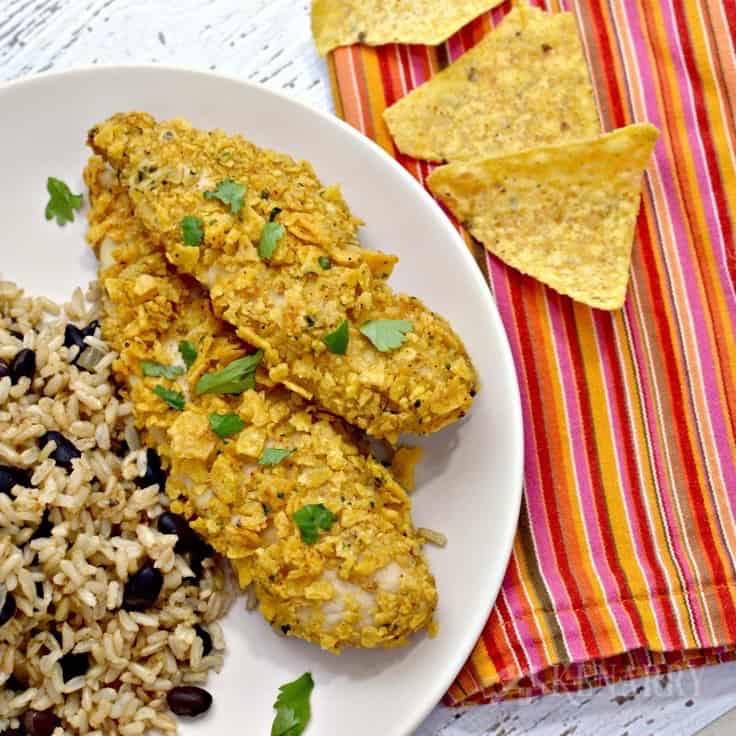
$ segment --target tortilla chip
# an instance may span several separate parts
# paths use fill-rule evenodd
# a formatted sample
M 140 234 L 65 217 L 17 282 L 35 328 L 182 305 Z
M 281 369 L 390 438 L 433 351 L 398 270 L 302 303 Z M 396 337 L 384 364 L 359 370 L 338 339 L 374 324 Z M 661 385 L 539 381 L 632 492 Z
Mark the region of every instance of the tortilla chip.
M 596 308 L 614 310 L 622 307 L 626 294 L 634 230 L 640 205 L 641 177 L 660 133 L 654 126 L 644 123 L 625 127 L 592 140 L 540 148 L 477 162 L 461 162 L 438 168 L 429 178 L 430 190 L 440 198 L 486 248 L 508 264 L 546 284 L 561 293 Z
M 505 0 L 467 0 L 442 2 L 438 0 L 313 0 L 311 18 L 312 31 L 318 51 L 323 55 L 337 47 L 357 43 L 376 45 L 391 43 L 411 43 L 431 45 L 439 44 L 482 13 L 499 5 Z
M 398 147 L 404 154 L 431 161 L 455 161 L 491 157 L 538 146 L 592 138 L 601 132 L 594 96 L 573 13 L 548 14 L 536 8 L 521 5 L 514 8 L 495 30 L 453 64 L 386 110 L 383 116 Z

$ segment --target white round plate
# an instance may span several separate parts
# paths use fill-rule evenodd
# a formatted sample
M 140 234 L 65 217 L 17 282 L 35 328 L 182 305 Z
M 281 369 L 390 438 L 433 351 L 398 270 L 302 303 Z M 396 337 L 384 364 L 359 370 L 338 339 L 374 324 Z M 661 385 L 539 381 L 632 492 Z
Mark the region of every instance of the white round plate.
M 145 110 L 160 118 L 183 116 L 198 126 L 241 133 L 255 142 L 311 161 L 324 183 L 340 183 L 351 209 L 366 222 L 361 242 L 400 255 L 392 285 L 422 298 L 430 307 L 446 316 L 465 342 L 482 379 L 482 387 L 468 419 L 422 442 L 426 449 L 414 498 L 416 524 L 442 531 L 449 538 L 446 549 L 426 549 L 439 588 L 439 633 L 433 640 L 421 635 L 409 647 L 385 651 L 348 651 L 338 657 L 303 642 L 275 634 L 256 612 L 247 613 L 239 600 L 225 622 L 227 648 L 225 668 L 209 681 L 215 704 L 206 718 L 182 725 L 183 734 L 262 736 L 269 735 L 277 687 L 310 670 L 315 680 L 309 736 L 404 736 L 412 732 L 444 693 L 470 653 L 499 590 L 511 548 L 521 497 L 522 429 L 518 389 L 509 346 L 492 297 L 474 261 L 443 212 L 410 176 L 377 146 L 340 121 L 261 87 L 214 75 L 152 66 L 92 68 L 36 77 L 0 87 L 0 220 L 3 232 L 2 278 L 16 281 L 30 291 L 63 300 L 95 276 L 95 261 L 84 242 L 84 215 L 62 229 L 44 218 L 47 176 L 63 178 L 76 193 L 83 190 L 81 172 L 89 152 L 85 146 L 86 130 L 115 111 Z

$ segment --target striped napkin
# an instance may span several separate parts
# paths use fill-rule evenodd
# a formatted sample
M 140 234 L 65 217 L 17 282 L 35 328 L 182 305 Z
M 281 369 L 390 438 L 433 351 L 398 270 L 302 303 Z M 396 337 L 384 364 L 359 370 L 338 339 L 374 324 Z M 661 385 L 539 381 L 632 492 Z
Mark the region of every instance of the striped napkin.
M 513 554 L 500 595 L 477 646 L 446 697 L 449 704 L 599 684 L 608 680 L 730 659 L 736 654 L 736 195 L 736 0 L 535 0 L 550 12 L 576 12 L 605 130 L 649 120 L 663 132 L 643 185 L 643 206 L 637 229 L 629 294 L 623 312 L 605 313 L 577 304 L 503 264 L 466 238 L 489 282 L 509 336 L 519 376 L 526 434 L 525 498 Z M 432 166 L 398 154 L 382 121 L 382 110 L 479 42 L 510 10 L 507 3 L 466 27 L 441 47 L 390 45 L 374 49 L 355 46 L 336 50 L 329 59 L 338 114 L 389 151 L 422 182 Z

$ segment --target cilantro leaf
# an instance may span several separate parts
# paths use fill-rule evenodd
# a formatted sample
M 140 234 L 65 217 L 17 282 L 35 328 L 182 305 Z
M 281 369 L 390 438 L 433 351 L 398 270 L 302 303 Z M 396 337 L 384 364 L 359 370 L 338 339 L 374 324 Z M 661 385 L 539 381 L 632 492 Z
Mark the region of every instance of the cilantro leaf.
M 271 736 L 300 736 L 304 731 L 311 717 L 310 696 L 314 686 L 314 682 L 311 673 L 307 672 L 292 682 L 281 685 L 274 707 L 276 712 L 271 731 Z
M 181 366 L 168 366 L 152 361 L 143 360 L 141 364 L 143 375 L 147 377 L 163 377 L 172 380 L 179 376 L 183 375 L 185 371 Z
M 216 199 L 225 204 L 230 206 L 230 212 L 235 215 L 243 208 L 246 191 L 246 187 L 242 184 L 231 179 L 227 178 L 217 184 L 215 191 L 205 191 L 203 196 L 207 199 Z
M 48 177 L 47 182 L 47 190 L 50 196 L 49 201 L 45 210 L 45 216 L 47 220 L 56 219 L 58 225 L 62 226 L 68 222 L 74 222 L 74 210 L 78 210 L 82 207 L 83 198 L 82 194 L 73 195 L 67 184 L 61 180 L 53 177 Z
M 187 369 L 190 369 L 194 362 L 196 361 L 198 354 L 197 348 L 190 342 L 185 340 L 179 342 L 178 348 Z
M 381 352 L 386 352 L 394 350 L 400 347 L 405 340 L 406 334 L 413 329 L 413 322 L 405 320 L 375 320 L 364 323 L 360 328 L 360 332 L 371 341 L 375 348 Z
M 162 385 L 158 385 L 153 388 L 153 392 L 169 405 L 169 406 L 178 411 L 183 411 L 185 404 L 185 398 L 182 393 L 167 388 Z
M 332 268 L 332 264 L 331 259 L 327 256 L 320 256 L 318 259 L 318 263 L 323 270 L 328 270 Z
M 202 220 L 195 216 L 185 216 L 180 223 L 182 240 L 185 245 L 195 247 L 201 245 L 204 235 L 204 224 Z
M 245 424 L 241 417 L 233 413 L 221 414 L 211 413 L 208 418 L 210 426 L 214 433 L 223 439 L 238 433 L 242 430 Z
M 293 514 L 293 519 L 300 531 L 301 537 L 304 542 L 309 545 L 313 545 L 318 541 L 319 535 L 319 530 L 329 531 L 337 517 L 322 504 L 319 504 L 310 504 L 303 506 Z
M 258 247 L 258 253 L 261 258 L 268 261 L 273 255 L 279 242 L 285 234 L 285 227 L 279 223 L 270 221 L 264 225 Z
M 211 393 L 230 394 L 239 394 L 255 387 L 255 371 L 262 358 L 263 354 L 260 350 L 253 354 L 233 361 L 220 371 L 203 375 L 196 384 L 196 395 Z
M 276 465 L 294 453 L 294 449 L 276 448 L 265 448 L 262 453 L 257 464 L 265 466 L 272 466 Z
M 344 355 L 347 351 L 349 340 L 349 323 L 345 319 L 335 330 L 327 334 L 323 337 L 323 341 L 327 347 L 329 351 L 335 354 Z

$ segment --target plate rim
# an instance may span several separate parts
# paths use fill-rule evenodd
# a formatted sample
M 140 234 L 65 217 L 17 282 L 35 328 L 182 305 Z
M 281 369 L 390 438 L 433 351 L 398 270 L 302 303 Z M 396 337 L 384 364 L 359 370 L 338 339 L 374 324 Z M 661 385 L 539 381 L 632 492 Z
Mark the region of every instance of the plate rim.
M 509 454 L 507 461 L 512 475 L 516 478 L 513 488 L 507 488 L 512 522 L 505 531 L 504 538 L 499 540 L 499 572 L 490 579 L 487 588 L 487 603 L 469 616 L 467 631 L 436 685 L 426 691 L 424 696 L 416 699 L 416 705 L 399 726 L 407 729 L 396 733 L 412 734 L 442 698 L 469 657 L 483 630 L 500 592 L 510 559 L 517 528 L 523 494 L 525 436 L 518 375 L 507 332 L 494 297 L 477 263 L 449 218 L 443 211 L 441 219 L 443 226 L 442 236 L 451 242 L 456 256 L 462 258 L 469 267 L 473 279 L 482 289 L 487 308 L 499 334 L 499 363 L 503 364 L 512 392 L 510 407 L 513 416 L 507 430 L 513 434 L 513 453 Z M 409 195 L 420 198 L 428 207 L 441 207 L 415 177 L 378 144 L 332 112 L 327 112 L 283 91 L 230 74 L 193 68 L 186 65 L 132 62 L 111 64 L 83 64 L 24 75 L 14 79 L 0 81 L 0 96 L 17 88 L 28 87 L 54 79 L 72 80 L 76 77 L 101 76 L 131 72 L 141 74 L 152 72 L 176 75 L 197 76 L 205 82 L 209 79 L 229 82 L 247 88 L 253 93 L 276 97 L 285 103 L 300 108 L 303 113 L 315 116 L 328 126 L 334 126 L 346 133 L 353 143 L 383 160 L 408 187 Z

